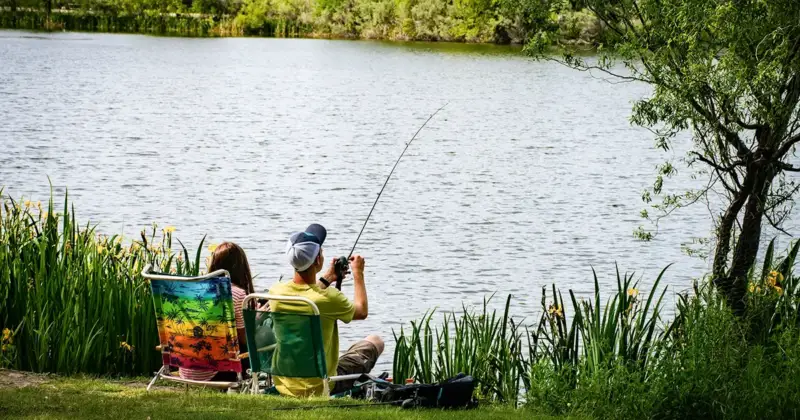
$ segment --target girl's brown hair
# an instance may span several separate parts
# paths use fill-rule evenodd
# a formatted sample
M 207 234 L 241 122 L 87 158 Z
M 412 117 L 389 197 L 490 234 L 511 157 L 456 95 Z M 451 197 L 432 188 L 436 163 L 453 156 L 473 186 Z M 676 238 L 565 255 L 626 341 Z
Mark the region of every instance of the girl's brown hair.
M 230 242 L 223 242 L 214 250 L 209 268 L 209 272 L 221 269 L 228 271 L 231 277 L 232 284 L 241 288 L 248 294 L 254 293 L 254 289 L 252 280 L 252 276 L 247 258 L 243 249 L 234 243 Z

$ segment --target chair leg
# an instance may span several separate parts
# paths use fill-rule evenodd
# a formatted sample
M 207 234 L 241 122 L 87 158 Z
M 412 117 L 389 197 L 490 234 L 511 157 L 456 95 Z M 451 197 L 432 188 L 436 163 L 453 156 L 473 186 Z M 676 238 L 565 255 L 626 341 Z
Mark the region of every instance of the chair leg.
M 252 372 L 250 378 L 251 378 L 251 382 L 250 393 L 254 395 L 257 395 L 259 390 L 259 376 L 258 372 Z
M 162 365 L 161 369 L 159 370 L 147 386 L 146 391 L 149 391 L 151 388 L 160 377 L 160 376 L 164 371 L 167 367 Z

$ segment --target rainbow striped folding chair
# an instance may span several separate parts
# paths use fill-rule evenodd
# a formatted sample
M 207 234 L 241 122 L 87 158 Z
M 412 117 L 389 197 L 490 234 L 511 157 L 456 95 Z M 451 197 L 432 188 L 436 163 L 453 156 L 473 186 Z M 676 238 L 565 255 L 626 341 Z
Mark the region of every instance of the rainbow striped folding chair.
M 162 353 L 162 366 L 148 385 L 147 391 L 160 379 L 187 384 L 218 388 L 240 388 L 243 384 L 241 358 L 246 357 L 240 354 L 235 322 L 230 275 L 226 270 L 218 270 L 203 276 L 191 277 L 152 273 L 152 266 L 148 265 L 142 273 L 143 277 L 149 280 L 155 309 L 160 344 L 157 348 Z M 170 374 L 170 367 L 227 372 L 236 372 L 238 381 L 203 381 L 184 379 Z

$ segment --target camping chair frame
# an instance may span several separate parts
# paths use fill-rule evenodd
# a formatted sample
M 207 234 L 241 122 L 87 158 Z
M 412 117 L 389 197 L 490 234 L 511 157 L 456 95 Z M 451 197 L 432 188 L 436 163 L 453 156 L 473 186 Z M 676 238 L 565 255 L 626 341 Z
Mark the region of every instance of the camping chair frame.
M 319 316 L 320 314 L 318 307 L 313 301 L 307 298 L 298 296 L 293 296 L 277 295 L 261 293 L 254 293 L 247 296 L 243 302 L 243 308 L 248 308 L 250 303 L 255 300 L 269 300 L 289 302 L 302 302 L 306 304 L 311 308 L 313 315 Z M 343 375 L 328 377 L 326 373 L 322 378 L 324 391 L 323 391 L 326 396 L 330 394 L 330 382 L 337 382 L 357 379 L 362 376 L 361 374 Z M 251 387 L 253 394 L 258 394 L 259 388 L 258 380 L 253 379 Z M 275 347 L 278 344 L 273 344 L 262 348 L 256 349 L 256 352 L 265 351 Z M 254 378 L 257 372 L 253 372 Z
M 162 364 L 162 366 L 149 383 L 146 389 L 148 392 L 158 379 L 191 385 L 196 385 L 214 388 L 223 389 L 239 388 L 244 382 L 241 372 L 237 372 L 237 382 L 219 381 L 200 381 L 181 378 L 170 374 L 170 366 Z M 228 271 L 220 269 L 201 276 L 187 277 L 155 273 L 152 272 L 152 264 L 148 264 L 141 273 L 142 277 L 149 280 L 159 280 L 189 282 L 196 282 L 219 277 L 226 277 L 230 280 L 230 275 Z M 163 353 L 165 350 L 161 344 L 155 349 Z M 239 355 L 239 359 L 247 358 L 247 353 L 243 353 Z

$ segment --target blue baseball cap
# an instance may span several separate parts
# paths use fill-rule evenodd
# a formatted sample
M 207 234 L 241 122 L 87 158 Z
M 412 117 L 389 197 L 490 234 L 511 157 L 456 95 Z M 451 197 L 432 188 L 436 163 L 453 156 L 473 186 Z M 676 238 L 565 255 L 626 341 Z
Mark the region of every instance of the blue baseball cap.
M 315 261 L 319 254 L 322 245 L 327 235 L 327 231 L 322 225 L 316 224 L 311 224 L 303 232 L 295 232 L 290 235 L 287 249 L 287 253 L 290 263 L 296 271 L 301 272 L 307 270 Z

